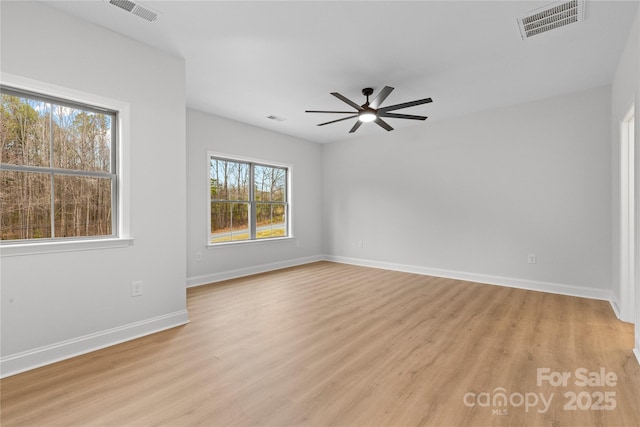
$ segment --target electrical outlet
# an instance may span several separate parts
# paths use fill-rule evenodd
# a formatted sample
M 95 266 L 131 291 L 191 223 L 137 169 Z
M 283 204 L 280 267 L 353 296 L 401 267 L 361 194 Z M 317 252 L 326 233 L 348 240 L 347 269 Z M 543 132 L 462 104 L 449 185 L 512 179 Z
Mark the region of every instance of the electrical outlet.
M 202 261 L 202 254 L 201 252 L 197 252 L 195 255 L 195 261 L 197 262 Z
M 143 282 L 141 281 L 133 281 L 131 287 L 131 296 L 134 297 L 141 296 L 143 292 L 143 287 L 142 289 Z
M 364 241 L 360 240 L 358 242 L 358 246 L 359 248 L 363 248 L 364 246 Z
M 536 254 L 529 254 L 528 257 L 528 263 L 531 264 L 536 264 L 537 262 L 537 258 Z

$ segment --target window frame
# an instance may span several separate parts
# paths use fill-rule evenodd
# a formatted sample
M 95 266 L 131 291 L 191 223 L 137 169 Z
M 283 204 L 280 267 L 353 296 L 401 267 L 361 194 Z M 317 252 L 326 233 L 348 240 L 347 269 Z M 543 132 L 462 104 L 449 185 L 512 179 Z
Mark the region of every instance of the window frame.
M 12 92 L 11 95 L 25 96 L 38 100 L 99 113 L 113 112 L 112 128 L 111 164 L 109 173 L 97 171 L 79 171 L 54 167 L 50 164 L 46 167 L 23 165 L 3 165 L 2 170 L 16 170 L 30 172 L 54 173 L 58 176 L 87 176 L 96 177 L 113 176 L 111 195 L 112 226 L 110 235 L 58 237 L 14 240 L 0 240 L 0 257 L 14 256 L 125 247 L 132 245 L 134 240 L 130 235 L 130 184 L 129 180 L 130 170 L 129 156 L 130 126 L 130 104 L 126 102 L 8 73 L 2 72 L 0 82 L 3 92 Z
M 206 208 L 207 226 L 207 239 L 206 246 L 210 248 L 221 247 L 235 245 L 244 245 L 293 239 L 292 190 L 292 165 L 280 162 L 234 155 L 212 151 L 207 151 L 207 166 L 206 171 L 207 187 L 207 204 Z M 238 200 L 212 199 L 210 188 L 211 184 L 210 177 L 212 159 L 247 164 L 249 168 L 249 195 L 248 200 Z M 249 206 L 249 218 L 248 222 L 249 234 L 248 239 L 212 243 L 211 222 L 211 208 L 213 202 L 242 203 L 247 203 Z M 255 166 L 261 166 L 285 169 L 286 173 L 285 186 L 285 202 L 260 201 L 255 199 L 254 177 Z M 273 204 L 284 205 L 285 209 L 285 236 L 257 238 L 257 231 L 256 204 Z

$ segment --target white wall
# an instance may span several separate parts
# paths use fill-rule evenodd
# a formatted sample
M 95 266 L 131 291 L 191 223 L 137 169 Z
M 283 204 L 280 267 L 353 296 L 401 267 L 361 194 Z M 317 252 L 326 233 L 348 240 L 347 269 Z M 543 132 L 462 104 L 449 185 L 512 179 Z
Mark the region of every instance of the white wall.
M 1 257 L 2 348 L 2 375 L 8 374 L 187 321 L 185 289 L 186 267 L 185 127 L 185 67 L 182 59 L 172 57 L 93 25 L 63 14 L 40 3 L 24 2 L 1 2 L 1 30 L 2 72 L 129 103 L 131 121 L 129 145 L 130 159 L 130 230 L 135 242 L 129 247 L 85 251 Z M 144 295 L 135 299 L 130 296 L 133 280 L 143 280 Z
M 638 24 L 639 19 L 636 18 L 617 68 L 612 84 L 612 113 L 611 117 L 612 135 L 612 204 L 613 208 L 612 223 L 613 251 L 612 280 L 616 304 L 619 306 L 621 318 L 627 321 L 635 322 L 635 304 L 629 304 L 628 295 L 623 288 L 624 284 L 621 276 L 621 178 L 620 174 L 621 168 L 621 124 L 628 112 L 635 105 L 636 124 L 638 121 L 639 109 L 638 98 L 638 79 L 640 78 L 639 53 L 640 48 Z M 640 165 L 636 159 L 635 165 Z M 636 131 L 636 145 L 638 136 Z M 640 225 L 640 220 L 635 222 Z M 636 247 L 640 248 L 637 243 Z
M 324 211 L 325 249 L 332 259 L 460 278 L 609 299 L 611 291 L 611 236 L 610 87 L 602 87 L 591 90 L 503 109 L 481 112 L 452 120 L 427 122 L 422 125 L 355 140 L 334 143 L 324 147 Z M 528 264 L 528 254 L 537 254 L 537 264 Z
M 640 9 L 637 10 L 636 17 L 620 60 L 612 84 L 612 113 L 611 117 L 612 135 L 612 212 L 613 261 L 612 278 L 616 302 L 621 308 L 621 319 L 636 323 L 636 355 L 640 361 L 640 226 Z M 629 292 L 623 291 L 620 271 L 621 265 L 621 256 L 620 249 L 621 243 L 620 204 L 621 196 L 620 165 L 621 123 L 630 108 L 635 105 L 635 222 L 636 226 L 635 245 L 635 304 L 630 304 L 624 299 L 629 297 Z
M 635 101 L 635 163 L 636 167 L 635 186 L 636 192 L 635 196 L 636 232 L 635 241 L 636 245 L 635 260 L 635 295 L 636 299 L 635 308 L 635 345 L 634 352 L 639 363 L 640 361 L 640 7 L 637 12 L 635 21 L 631 32 L 629 38 L 631 45 L 635 47 L 635 68 L 636 72 Z
M 322 218 L 321 145 L 193 110 L 187 110 L 187 240 L 188 244 L 187 259 L 188 285 L 197 285 L 320 259 L 322 252 Z M 208 151 L 287 164 L 292 166 L 292 179 L 293 239 L 207 247 L 208 234 L 207 225 L 207 207 L 209 186 Z M 202 261 L 196 261 L 196 253 L 202 253 Z

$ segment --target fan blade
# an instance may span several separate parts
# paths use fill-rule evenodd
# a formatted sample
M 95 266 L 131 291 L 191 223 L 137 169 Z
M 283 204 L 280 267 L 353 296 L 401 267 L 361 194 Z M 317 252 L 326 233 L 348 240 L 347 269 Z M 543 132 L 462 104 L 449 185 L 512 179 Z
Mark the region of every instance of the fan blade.
M 378 109 L 379 112 L 386 112 L 404 108 L 406 108 L 414 106 L 432 102 L 432 98 L 426 98 L 424 99 L 418 100 L 390 106 Z
M 370 102 L 370 108 L 377 109 L 384 101 L 394 89 L 393 87 L 385 86 L 374 99 L 374 100 Z
M 384 121 L 379 117 L 377 119 L 376 117 L 375 123 L 376 123 L 383 128 L 388 131 L 394 130 L 393 129 L 389 124 Z
M 334 123 L 353 118 L 358 117 L 358 115 L 352 115 L 354 116 L 350 116 L 343 118 L 327 122 L 316 125 L 318 126 L 323 126 L 325 125 Z
M 355 112 L 351 111 L 333 111 L 315 110 L 305 110 L 306 113 L 333 113 L 348 114 L 352 114 Z
M 385 112 L 381 112 L 380 114 L 379 112 L 379 117 L 395 118 L 404 119 L 421 120 L 425 120 L 429 117 L 425 116 L 411 115 L 403 114 L 389 113 Z
M 352 128 L 349 132 L 349 133 L 353 133 L 361 126 L 362 122 L 359 120 L 358 119 Z
M 332 92 L 331 94 L 354 108 L 355 108 L 359 111 L 363 110 L 362 109 L 362 107 L 354 102 L 345 97 L 339 93 L 335 92 Z

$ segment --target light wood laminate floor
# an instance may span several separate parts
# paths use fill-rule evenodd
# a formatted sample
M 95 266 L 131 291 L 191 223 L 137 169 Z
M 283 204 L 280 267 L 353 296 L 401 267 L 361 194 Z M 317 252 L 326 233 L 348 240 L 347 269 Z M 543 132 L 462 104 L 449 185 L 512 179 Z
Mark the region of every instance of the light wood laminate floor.
M 311 264 L 187 290 L 190 324 L 1 380 L 1 426 L 279 426 L 640 426 L 640 367 L 633 355 L 633 325 L 619 322 L 607 302 L 324 262 Z M 590 374 L 591 385 L 582 385 L 582 367 L 588 372 L 607 372 L 609 384 L 595 385 L 599 375 Z M 538 368 L 546 369 L 552 381 L 568 371 L 567 386 L 544 380 L 538 385 Z M 501 394 L 508 398 L 505 406 L 499 398 Z

